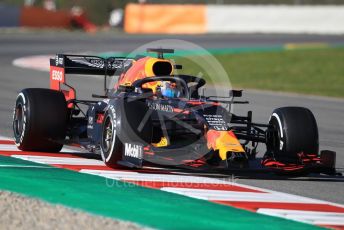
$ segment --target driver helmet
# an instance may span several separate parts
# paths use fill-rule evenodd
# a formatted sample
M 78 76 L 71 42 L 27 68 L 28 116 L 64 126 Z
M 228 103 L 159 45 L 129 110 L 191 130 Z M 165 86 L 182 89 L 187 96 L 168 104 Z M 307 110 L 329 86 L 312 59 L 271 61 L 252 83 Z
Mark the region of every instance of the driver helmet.
M 179 91 L 174 83 L 170 83 L 170 82 L 165 81 L 161 83 L 161 94 L 165 97 L 172 98 L 176 98 L 180 96 L 180 91 Z

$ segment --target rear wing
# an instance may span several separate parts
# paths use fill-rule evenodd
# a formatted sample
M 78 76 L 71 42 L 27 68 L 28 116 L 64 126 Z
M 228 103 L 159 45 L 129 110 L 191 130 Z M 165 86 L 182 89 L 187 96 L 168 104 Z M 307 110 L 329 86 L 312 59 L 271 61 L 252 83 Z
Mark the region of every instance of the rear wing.
M 118 57 L 103 58 L 101 57 L 89 55 L 77 55 L 61 54 L 57 54 L 54 58 L 50 59 L 50 88 L 56 90 L 61 91 L 65 94 L 66 100 L 75 99 L 75 91 L 73 87 L 68 85 L 66 79 L 66 74 L 73 74 L 96 75 L 104 75 L 104 78 L 111 76 L 115 74 L 119 74 L 126 70 L 132 63 L 134 59 Z M 70 90 L 62 90 L 61 87 L 63 85 L 67 86 Z M 103 80 L 106 82 L 106 79 Z

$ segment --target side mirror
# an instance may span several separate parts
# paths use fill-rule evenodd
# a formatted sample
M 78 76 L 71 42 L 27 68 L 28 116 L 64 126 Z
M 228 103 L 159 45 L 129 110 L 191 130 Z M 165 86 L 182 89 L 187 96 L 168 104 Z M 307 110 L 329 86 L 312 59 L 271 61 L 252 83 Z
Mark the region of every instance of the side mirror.
M 242 97 L 242 91 L 244 90 L 231 90 L 230 95 L 234 97 Z

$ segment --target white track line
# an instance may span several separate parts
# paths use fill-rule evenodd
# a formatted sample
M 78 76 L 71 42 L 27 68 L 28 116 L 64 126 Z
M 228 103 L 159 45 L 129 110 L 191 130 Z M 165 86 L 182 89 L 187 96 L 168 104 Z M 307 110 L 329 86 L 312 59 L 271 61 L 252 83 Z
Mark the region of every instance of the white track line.
M 211 178 L 204 177 L 190 176 L 185 176 L 166 174 L 147 173 L 143 173 L 123 171 L 119 171 L 113 170 L 115 171 L 103 170 L 91 170 L 83 169 L 79 172 L 86 173 L 101 176 L 112 179 L 122 180 L 129 181 L 146 181 L 163 182 L 167 182 L 174 183 L 172 182 L 191 183 L 203 183 L 226 184 L 231 184 L 225 181 Z
M 33 161 L 38 163 L 49 164 L 57 164 L 76 165 L 84 165 L 101 166 L 105 166 L 105 164 L 101 161 L 92 159 L 78 158 L 60 157 L 42 156 L 38 156 L 18 155 L 12 155 L 12 157 L 13 157 L 25 160 Z
M 71 148 L 67 146 L 66 146 L 62 148 L 60 152 L 61 153 L 76 153 L 83 152 L 82 149 L 78 150 Z
M 0 144 L 0 151 L 19 151 L 17 152 L 22 151 L 18 149 L 16 145 L 12 144 Z M 74 153 L 80 152 L 82 151 L 78 150 L 71 148 L 67 147 L 63 147 L 61 151 L 61 153 L 71 153 L 75 152 Z M 11 139 L 6 139 L 9 140 Z M 2 140 L 4 140 L 3 138 Z
M 12 144 L 0 144 L 0 151 L 21 151 L 19 150 L 18 150 L 17 146 Z
M 0 167 L 7 168 L 45 168 L 54 169 L 54 167 L 48 166 L 42 166 L 36 165 L 38 166 L 32 165 L 0 165 Z
M 332 212 L 327 212 L 307 211 L 289 210 L 273 209 L 261 208 L 257 210 L 257 213 L 280 217 L 294 220 L 304 222 L 320 225 L 340 225 L 344 226 L 344 213 Z
M 2 136 L 0 134 L 0 140 L 7 140 L 5 141 L 9 140 L 13 140 L 13 139 L 8 137 Z
M 312 203 L 310 204 L 316 203 L 314 199 L 293 195 L 289 194 L 271 193 L 242 192 L 230 191 L 231 192 L 226 191 L 205 189 L 176 188 L 165 187 L 161 189 L 161 190 L 179 194 L 182 195 L 208 200 L 231 201 L 237 201 L 260 202 L 268 202 L 291 203 Z M 325 201 L 321 203 L 326 203 Z

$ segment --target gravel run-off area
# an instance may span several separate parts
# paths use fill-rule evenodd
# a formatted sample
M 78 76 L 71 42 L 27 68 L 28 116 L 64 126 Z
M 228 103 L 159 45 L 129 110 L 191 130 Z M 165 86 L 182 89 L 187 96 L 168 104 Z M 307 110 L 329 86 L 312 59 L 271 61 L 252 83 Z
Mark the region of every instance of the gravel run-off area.
M 0 229 L 43 229 L 81 229 L 85 230 L 92 229 L 100 229 L 104 230 L 111 229 L 127 229 L 131 230 L 148 229 L 141 226 L 129 222 L 112 219 L 94 215 L 81 211 L 72 209 L 59 205 L 50 204 L 40 200 L 5 191 L 0 191 Z

